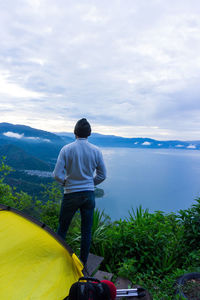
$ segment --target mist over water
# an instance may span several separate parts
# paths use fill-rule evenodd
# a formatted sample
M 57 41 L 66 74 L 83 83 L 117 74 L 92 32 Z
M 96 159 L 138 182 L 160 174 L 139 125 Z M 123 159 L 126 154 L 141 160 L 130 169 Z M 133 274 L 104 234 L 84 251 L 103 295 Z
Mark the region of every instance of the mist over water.
M 107 179 L 98 187 L 104 189 L 104 197 L 96 199 L 96 206 L 101 209 L 113 219 L 111 220 L 123 219 L 128 216 L 128 212 L 133 207 L 134 209 L 142 205 L 143 210 L 148 208 L 150 212 L 158 210 L 166 212 L 175 212 L 181 209 L 186 209 L 195 203 L 195 198 L 200 197 L 200 152 L 192 150 L 156 149 L 142 149 L 120 148 L 101 148 L 107 168 Z

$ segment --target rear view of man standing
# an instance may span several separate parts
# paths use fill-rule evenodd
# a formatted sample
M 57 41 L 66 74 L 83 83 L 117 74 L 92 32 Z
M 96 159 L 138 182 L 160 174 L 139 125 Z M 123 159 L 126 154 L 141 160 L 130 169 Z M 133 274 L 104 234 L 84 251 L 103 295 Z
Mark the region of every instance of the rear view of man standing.
M 53 173 L 56 180 L 64 186 L 64 195 L 61 206 L 59 221 L 59 225 L 57 233 L 64 239 L 65 239 L 69 226 L 74 215 L 77 210 L 80 209 L 81 217 L 81 245 L 80 258 L 84 265 L 86 264 L 89 253 L 91 241 L 91 234 L 93 219 L 93 214 L 95 206 L 94 186 L 100 184 L 106 177 L 106 170 L 102 154 L 98 147 L 95 146 L 88 142 L 87 138 L 91 133 L 91 128 L 89 122 L 84 118 L 77 122 L 74 129 L 74 133 L 76 138 L 75 142 L 70 143 L 62 148 L 59 154 L 55 168 Z

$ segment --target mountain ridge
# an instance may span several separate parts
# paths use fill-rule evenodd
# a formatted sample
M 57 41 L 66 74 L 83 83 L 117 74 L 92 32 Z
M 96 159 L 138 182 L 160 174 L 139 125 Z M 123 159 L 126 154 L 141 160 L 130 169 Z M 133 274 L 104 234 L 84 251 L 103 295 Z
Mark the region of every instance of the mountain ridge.
M 7 123 L 3 122 L 5 123 L 0 123 L 0 145 L 5 144 L 12 143 L 18 146 L 30 154 L 36 156 L 41 159 L 50 162 L 54 162 L 58 155 L 59 151 L 64 145 L 74 141 L 74 134 L 71 132 L 60 132 L 54 133 L 30 127 L 30 126 Z M 139 148 L 143 148 L 145 149 L 150 148 L 167 149 L 172 148 L 177 149 L 200 150 L 200 141 L 196 140 L 195 141 L 169 140 L 155 140 L 157 139 L 139 137 L 135 138 L 130 138 L 112 135 L 105 135 L 97 133 L 93 133 L 88 139 L 91 143 L 101 147 L 118 147 Z
M 74 134 L 65 132 L 57 133 L 53 133 L 46 131 L 32 128 L 32 127 L 21 125 L 15 125 L 8 123 L 0 123 L 0 157 L 5 157 L 5 162 L 12 167 L 15 171 L 11 172 L 6 179 L 13 187 L 16 186 L 18 191 L 22 190 L 30 192 L 30 190 L 32 195 L 38 195 L 41 190 L 41 183 L 53 182 L 53 178 L 40 177 L 43 171 L 52 171 L 55 165 L 59 152 L 63 146 L 74 141 L 75 139 Z M 196 150 L 200 150 L 200 141 L 181 141 L 177 140 L 167 141 L 160 141 L 149 138 L 129 138 L 112 135 L 105 135 L 97 133 L 93 133 L 88 139 L 88 141 L 100 147 L 121 147 L 143 149 L 179 149 Z M 25 172 L 30 169 L 33 172 Z M 34 170 L 38 171 L 37 174 Z

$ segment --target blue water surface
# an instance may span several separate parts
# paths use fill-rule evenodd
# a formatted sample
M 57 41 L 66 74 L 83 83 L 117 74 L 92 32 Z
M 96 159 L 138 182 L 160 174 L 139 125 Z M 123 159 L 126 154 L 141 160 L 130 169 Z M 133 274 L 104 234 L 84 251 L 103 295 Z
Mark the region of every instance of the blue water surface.
M 200 197 L 200 151 L 175 149 L 143 149 L 121 148 L 101 148 L 107 168 L 108 178 L 98 187 L 104 189 L 104 197 L 96 199 L 96 206 L 104 211 L 110 216 L 112 220 L 123 219 L 128 217 L 128 213 L 133 207 L 134 209 L 142 205 L 143 210 L 148 208 L 150 212 L 158 210 L 165 212 L 175 212 L 181 209 L 186 209 L 195 203 L 195 198 Z

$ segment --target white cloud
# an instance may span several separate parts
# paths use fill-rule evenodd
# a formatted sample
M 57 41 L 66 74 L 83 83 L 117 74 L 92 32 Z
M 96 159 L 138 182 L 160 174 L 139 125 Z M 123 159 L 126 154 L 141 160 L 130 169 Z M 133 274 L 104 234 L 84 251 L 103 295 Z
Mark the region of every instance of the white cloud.
M 81 69 L 88 69 L 90 66 L 86 63 L 79 63 L 80 70 Z
M 35 92 L 22 87 L 17 83 L 12 82 L 9 78 L 9 77 L 8 73 L 6 76 L 1 74 L 0 75 L 0 94 L 2 98 L 4 95 L 16 98 L 35 98 L 44 97 L 44 94 L 42 93 Z
M 2 134 L 8 137 L 20 139 L 24 138 L 24 134 L 20 134 L 12 132 L 6 132 Z
M 29 0 L 27 1 L 28 3 L 32 8 L 39 9 L 41 4 L 41 0 Z
M 196 149 L 196 146 L 192 144 L 191 143 L 190 145 L 186 147 L 189 149 Z
M 48 142 L 52 142 L 48 139 L 44 139 L 39 137 L 25 137 L 26 139 L 38 141 Z
M 177 144 L 179 145 L 175 145 L 175 147 L 180 148 L 184 147 L 184 145 Z
M 150 142 L 146 141 L 141 144 L 145 146 L 150 146 L 152 144 Z
M 195 139 L 200 137 L 200 122 L 199 118 L 200 108 L 199 98 L 200 92 L 199 84 L 200 74 L 200 3 L 196 0 L 187 1 L 177 0 L 159 1 L 155 0 L 127 1 L 87 1 L 19 0 L 13 1 L 7 0 L 0 12 L 0 38 L 2 42 L 0 52 L 0 99 L 1 121 L 16 123 L 22 123 L 42 129 L 54 131 L 68 131 L 72 129 L 77 119 L 86 116 L 101 133 L 118 134 L 127 136 L 150 137 L 160 139 Z
M 107 18 L 105 18 L 105 16 L 100 15 L 96 6 L 91 6 L 93 7 L 90 7 L 88 11 L 82 18 L 83 21 L 88 21 L 94 23 L 101 22 L 105 22 Z
M 40 58 L 34 57 L 36 58 L 32 57 L 34 58 L 29 58 L 28 61 L 29 61 L 42 66 L 46 63 L 46 60 L 42 58 Z
M 8 131 L 9 132 L 4 132 L 3 135 L 11 138 L 24 139 L 37 141 L 48 142 L 52 142 L 48 139 L 46 139 L 38 137 L 30 137 L 24 136 L 24 133 L 20 134 Z

